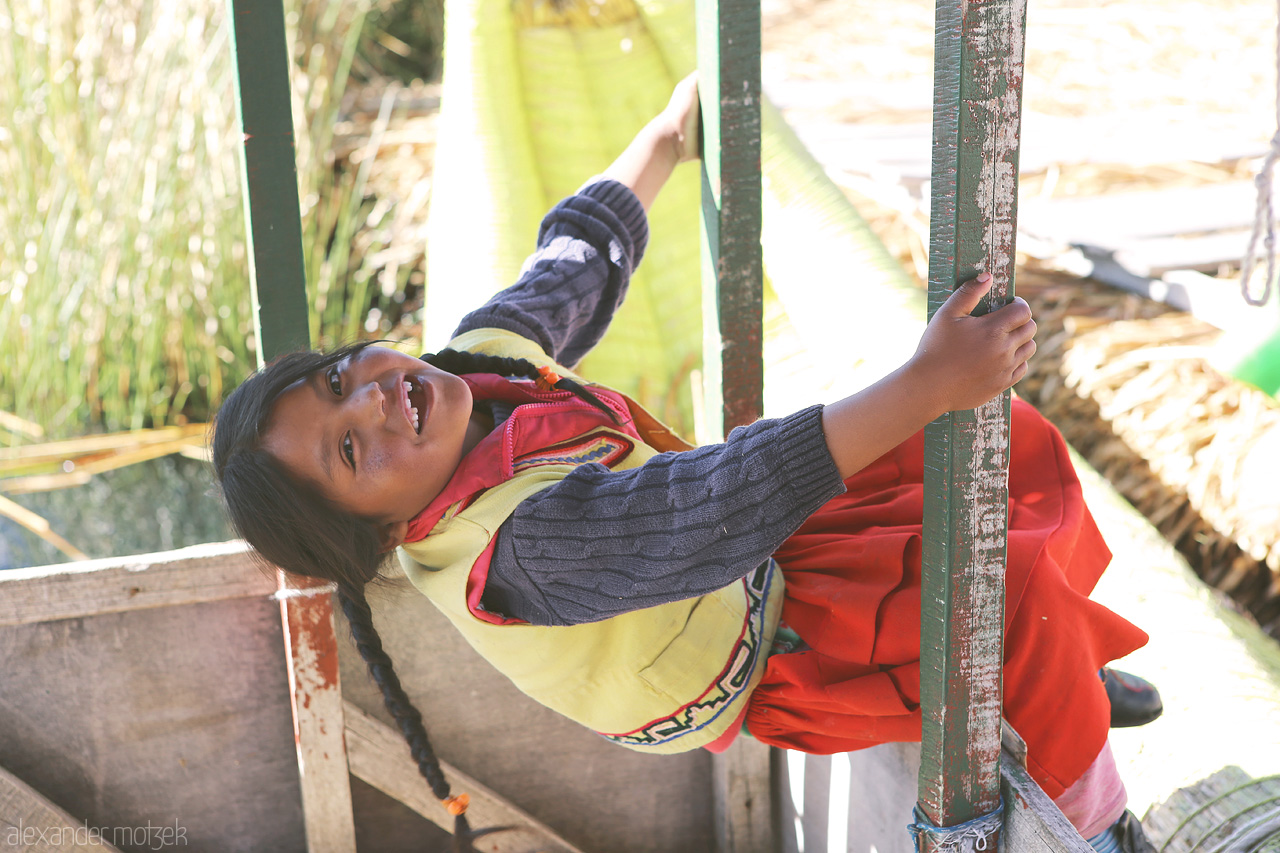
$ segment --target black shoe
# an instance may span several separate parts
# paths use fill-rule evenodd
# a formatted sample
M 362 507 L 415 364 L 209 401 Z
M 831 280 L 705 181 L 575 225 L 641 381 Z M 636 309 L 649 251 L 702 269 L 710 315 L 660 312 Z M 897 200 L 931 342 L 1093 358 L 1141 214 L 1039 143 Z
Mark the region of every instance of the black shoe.
M 1153 721 L 1162 715 L 1163 707 L 1161 697 L 1155 686 L 1143 679 L 1128 673 L 1104 667 L 1100 672 L 1111 707 L 1110 727 L 1114 728 L 1142 726 Z
M 1112 829 L 1116 832 L 1118 842 L 1123 853 L 1157 853 L 1156 848 L 1146 836 L 1140 822 L 1132 812 L 1127 810 Z

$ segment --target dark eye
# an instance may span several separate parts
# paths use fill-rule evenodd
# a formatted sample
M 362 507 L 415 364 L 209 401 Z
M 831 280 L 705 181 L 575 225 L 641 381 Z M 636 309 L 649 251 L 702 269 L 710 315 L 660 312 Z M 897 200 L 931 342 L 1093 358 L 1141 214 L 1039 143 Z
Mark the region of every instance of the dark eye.
M 338 396 L 342 396 L 341 379 L 341 375 L 336 366 L 329 368 L 326 374 L 326 378 L 329 388 L 334 395 Z
M 343 434 L 340 444 L 342 454 L 354 471 L 355 467 L 353 444 L 350 432 Z

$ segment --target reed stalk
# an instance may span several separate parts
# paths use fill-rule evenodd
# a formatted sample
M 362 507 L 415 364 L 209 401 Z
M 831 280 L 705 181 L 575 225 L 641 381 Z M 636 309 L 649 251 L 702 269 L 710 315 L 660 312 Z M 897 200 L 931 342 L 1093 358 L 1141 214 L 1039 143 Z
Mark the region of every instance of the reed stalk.
M 7 182 L 0 204 L 0 410 L 41 425 L 51 439 L 99 429 L 122 430 L 204 418 L 252 367 L 254 354 L 237 152 L 238 143 L 224 0 L 0 0 L 0 148 L 0 170 Z M 335 0 L 285 0 L 294 61 L 294 114 L 309 284 L 316 307 L 313 339 L 347 339 L 363 318 L 364 283 L 372 276 L 346 249 L 350 236 L 371 210 L 353 175 L 335 174 L 331 150 L 333 128 L 370 4 Z M 0 430 L 0 444 L 22 440 L 20 432 Z

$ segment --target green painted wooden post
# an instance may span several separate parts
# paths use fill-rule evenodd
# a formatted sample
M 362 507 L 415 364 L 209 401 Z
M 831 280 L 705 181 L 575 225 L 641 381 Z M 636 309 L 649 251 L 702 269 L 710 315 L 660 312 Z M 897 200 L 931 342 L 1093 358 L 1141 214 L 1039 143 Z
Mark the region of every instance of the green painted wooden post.
M 242 168 L 258 361 L 260 367 L 282 353 L 308 347 L 310 340 L 291 105 L 288 50 L 282 0 L 229 0 L 232 49 L 237 68 L 235 88 L 244 137 Z M 355 853 L 355 832 L 344 739 L 344 715 L 336 665 L 337 649 L 331 598 L 327 589 L 300 591 L 280 573 L 281 608 L 307 846 L 308 853 Z
M 924 718 L 919 807 L 936 826 L 952 826 L 993 810 L 998 802 L 1005 566 L 1009 392 L 976 410 L 950 413 L 927 427 L 924 572 L 922 599 L 921 699 Z M 937 0 L 929 311 L 933 314 L 957 284 L 986 269 L 995 282 L 983 312 L 1012 298 L 1023 52 L 1026 0 Z
M 698 0 L 696 5 L 699 82 L 703 120 L 703 258 L 704 368 L 708 432 L 713 441 L 735 426 L 755 421 L 762 413 L 762 300 L 761 207 L 760 12 L 758 0 Z
M 246 217 L 258 360 L 260 366 L 282 353 L 310 346 L 310 340 L 291 106 L 288 55 L 283 8 L 280 0 L 228 0 L 232 49 L 237 68 L 236 95 L 244 138 L 242 153 L 242 187 L 246 201 Z
M 704 410 L 709 440 L 720 439 L 730 428 L 755 421 L 762 413 L 763 270 L 760 240 L 762 213 L 761 182 L 760 17 L 759 0 L 698 0 L 696 6 L 699 83 L 703 122 L 702 192 L 704 359 Z M 717 853 L 772 853 L 777 847 L 777 834 L 773 822 L 770 748 L 748 738 L 741 738 L 725 753 L 712 757 Z

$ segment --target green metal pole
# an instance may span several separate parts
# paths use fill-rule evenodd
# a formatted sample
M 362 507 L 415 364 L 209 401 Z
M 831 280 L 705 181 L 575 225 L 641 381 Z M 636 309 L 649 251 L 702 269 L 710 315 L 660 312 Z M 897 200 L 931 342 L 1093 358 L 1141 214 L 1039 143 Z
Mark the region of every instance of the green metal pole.
M 925 526 L 922 602 L 921 695 L 923 722 L 919 806 L 936 826 L 953 826 L 994 810 L 998 803 L 1006 541 L 1009 396 L 1008 391 L 976 410 L 948 413 L 926 429 Z M 995 283 L 979 314 L 1006 303 L 1012 295 L 1026 0 L 938 0 L 936 24 L 934 130 L 929 289 L 930 317 L 959 283 L 986 269 Z
M 232 49 L 237 68 L 235 88 L 244 138 L 242 169 L 258 361 L 260 366 L 283 353 L 310 346 L 310 340 L 290 92 L 288 56 L 283 9 L 280 0 L 229 0 Z
M 759 0 L 701 0 L 696 4 L 699 83 L 703 119 L 702 196 L 703 247 L 704 385 L 709 435 L 714 441 L 733 427 L 755 421 L 762 413 L 763 360 L 762 255 L 760 243 L 762 216 L 761 178 L 760 31 Z

